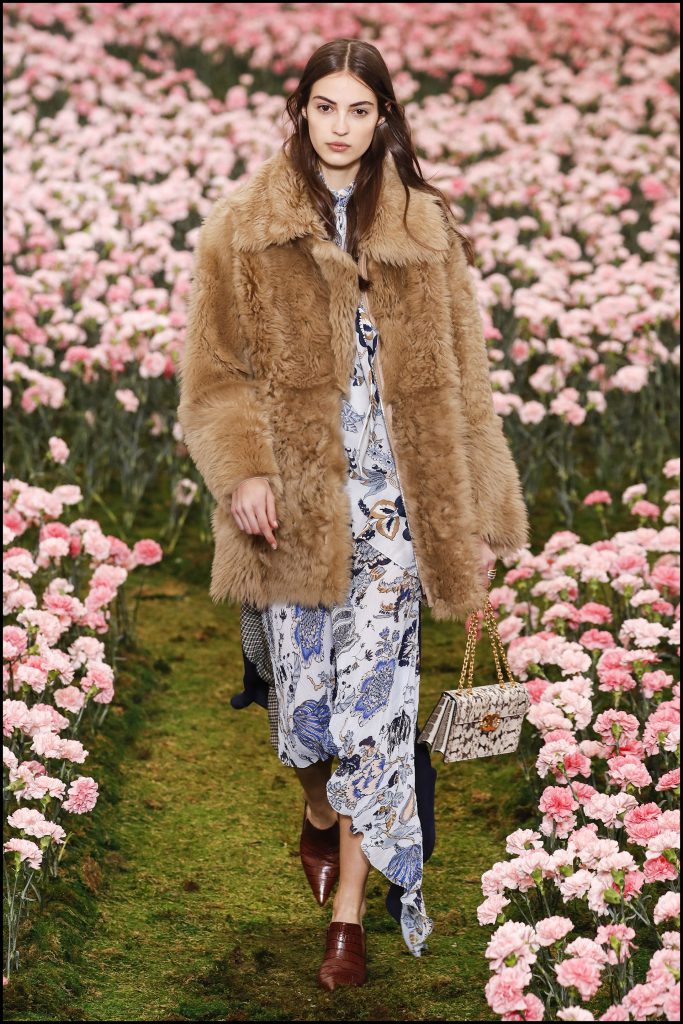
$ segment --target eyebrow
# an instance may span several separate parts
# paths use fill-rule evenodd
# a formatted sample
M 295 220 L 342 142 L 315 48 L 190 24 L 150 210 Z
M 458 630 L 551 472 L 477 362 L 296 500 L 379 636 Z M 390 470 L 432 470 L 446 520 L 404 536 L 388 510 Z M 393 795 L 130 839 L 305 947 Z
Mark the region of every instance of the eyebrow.
M 358 102 L 350 104 L 351 107 L 366 105 L 369 106 L 375 105 L 370 101 L 358 101 Z M 320 95 L 317 95 L 312 98 L 315 99 L 320 99 L 332 104 L 336 105 L 335 101 Z

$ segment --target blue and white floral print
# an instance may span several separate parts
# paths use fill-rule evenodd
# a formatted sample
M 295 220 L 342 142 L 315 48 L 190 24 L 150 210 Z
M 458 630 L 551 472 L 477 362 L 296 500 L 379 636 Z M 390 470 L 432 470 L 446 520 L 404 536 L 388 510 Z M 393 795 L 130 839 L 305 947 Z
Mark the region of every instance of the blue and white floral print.
M 281 603 L 270 605 L 262 614 L 272 660 L 278 703 L 278 754 L 283 765 L 303 767 L 336 756 L 340 762 L 326 784 L 329 803 L 338 813 L 351 817 L 351 833 L 362 835 L 361 847 L 373 867 L 406 890 L 402 896 L 401 929 L 408 950 L 419 957 L 434 926 L 425 909 L 422 891 L 423 843 L 415 792 L 414 748 L 419 696 L 419 592 L 417 577 L 362 540 L 354 544 L 351 590 L 345 604 L 330 608 Z M 321 640 L 316 648 L 304 646 L 303 637 L 309 631 Z
M 351 818 L 351 833 L 362 835 L 361 846 L 371 865 L 404 889 L 400 929 L 412 955 L 420 956 L 434 925 L 425 908 L 422 894 L 423 846 L 415 792 L 414 750 L 419 698 L 419 606 L 424 599 L 402 497 L 372 365 L 379 334 L 360 301 L 355 313 L 356 358 L 342 410 L 342 430 L 348 462 L 347 488 L 352 511 L 353 551 L 351 587 L 345 603 L 331 608 L 282 603 L 271 604 L 262 613 L 271 656 L 278 701 L 278 753 L 283 765 L 303 767 L 336 756 L 339 762 L 327 784 L 328 801 L 337 812 Z M 346 207 L 354 182 L 344 189 L 334 191 L 338 245 L 345 243 Z
M 355 314 L 356 357 L 349 384 L 349 392 L 342 409 L 342 434 L 349 467 L 348 493 L 351 499 L 353 538 L 365 540 L 398 564 L 415 572 L 413 546 L 394 458 L 387 431 L 373 365 L 379 339 L 378 331 L 360 299 Z M 335 199 L 336 243 L 342 248 L 346 238 L 348 204 L 356 179 L 341 190 L 328 189 Z M 427 601 L 417 576 L 421 602 Z

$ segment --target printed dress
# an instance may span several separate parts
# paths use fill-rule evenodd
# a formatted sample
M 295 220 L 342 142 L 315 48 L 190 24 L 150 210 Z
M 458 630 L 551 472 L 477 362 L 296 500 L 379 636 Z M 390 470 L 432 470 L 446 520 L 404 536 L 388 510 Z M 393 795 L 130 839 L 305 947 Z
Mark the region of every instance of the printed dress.
M 360 299 L 355 316 L 356 357 L 350 381 L 348 398 L 343 402 L 342 419 L 342 433 L 349 467 L 348 492 L 351 499 L 353 538 L 364 540 L 406 570 L 414 579 L 422 601 L 426 600 L 419 579 L 405 507 L 382 408 L 381 399 L 374 371 L 374 360 L 380 335 Z M 335 198 L 335 209 L 337 221 L 337 244 L 343 246 L 346 230 L 346 209 L 353 187 L 353 183 L 341 190 L 330 190 Z
M 402 498 L 372 366 L 379 338 L 361 301 L 349 323 L 356 337 L 356 357 L 342 411 L 342 432 L 349 468 L 347 484 L 354 541 L 350 592 L 344 604 L 332 607 L 274 603 L 261 612 L 269 645 L 278 705 L 278 753 L 282 764 L 302 767 L 337 756 L 339 763 L 326 785 L 330 805 L 339 813 L 351 818 L 351 833 L 362 835 L 361 847 L 373 867 L 402 888 L 401 931 L 410 953 L 420 957 L 433 926 L 422 899 L 423 839 L 417 809 L 414 759 L 420 680 L 419 647 L 420 602 L 424 599 Z M 344 245 L 347 204 L 354 182 L 342 190 L 333 190 L 337 227 L 336 244 Z

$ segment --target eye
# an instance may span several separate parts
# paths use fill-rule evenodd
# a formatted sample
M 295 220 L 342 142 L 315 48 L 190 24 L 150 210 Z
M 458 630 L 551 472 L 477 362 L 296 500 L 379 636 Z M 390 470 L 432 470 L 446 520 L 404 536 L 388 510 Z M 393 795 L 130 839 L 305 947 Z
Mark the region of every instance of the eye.
M 329 104 L 318 104 L 316 109 L 321 111 L 330 109 Z M 358 108 L 353 112 L 362 114 L 367 116 L 368 111 L 363 108 Z

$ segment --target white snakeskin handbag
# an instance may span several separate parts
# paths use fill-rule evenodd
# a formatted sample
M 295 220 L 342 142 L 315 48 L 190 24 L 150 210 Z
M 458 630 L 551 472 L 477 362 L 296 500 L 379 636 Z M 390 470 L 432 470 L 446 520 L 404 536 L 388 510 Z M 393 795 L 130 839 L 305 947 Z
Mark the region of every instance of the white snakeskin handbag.
M 499 683 L 472 687 L 478 625 L 478 615 L 471 615 L 463 664 L 457 689 L 443 692 L 417 740 L 431 745 L 433 751 L 443 752 L 444 763 L 514 752 L 518 747 L 523 721 L 531 702 L 526 686 L 518 684 L 512 675 L 503 644 L 496 625 L 494 610 L 488 596 L 483 611 L 483 621 L 488 627 Z M 505 667 L 508 678 L 507 686 L 501 668 L 501 658 Z M 468 685 L 464 688 L 465 677 Z

